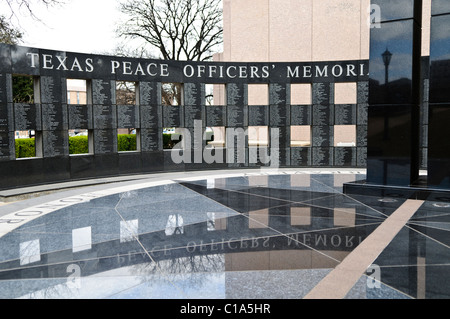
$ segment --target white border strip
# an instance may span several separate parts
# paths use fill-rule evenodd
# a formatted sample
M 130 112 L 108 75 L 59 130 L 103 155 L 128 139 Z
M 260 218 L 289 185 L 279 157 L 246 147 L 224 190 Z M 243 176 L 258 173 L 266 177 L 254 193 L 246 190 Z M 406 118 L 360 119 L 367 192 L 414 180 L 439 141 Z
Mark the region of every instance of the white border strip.
M 106 190 L 97 191 L 68 197 L 52 201 L 17 211 L 0 217 L 0 238 L 21 226 L 35 219 L 58 210 L 74 205 L 88 202 L 94 199 L 112 195 L 124 192 L 158 186 L 161 186 L 175 183 L 174 181 L 168 180 L 163 180 L 165 181 L 150 182 L 129 186 L 125 186 L 117 187 Z
M 366 271 L 376 259 L 422 205 L 425 201 L 417 200 L 407 200 L 376 229 L 359 245 L 333 270 L 316 286 L 306 295 L 304 299 L 343 299 Z

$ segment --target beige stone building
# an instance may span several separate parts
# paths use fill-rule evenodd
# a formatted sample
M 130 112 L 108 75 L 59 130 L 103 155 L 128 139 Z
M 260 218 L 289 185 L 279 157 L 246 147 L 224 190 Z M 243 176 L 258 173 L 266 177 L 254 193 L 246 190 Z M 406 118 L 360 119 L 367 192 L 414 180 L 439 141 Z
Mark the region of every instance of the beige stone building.
M 215 57 L 216 61 L 288 62 L 299 61 L 329 61 L 369 59 L 370 41 L 370 22 L 371 0 L 223 0 L 224 32 L 224 51 Z M 423 9 L 424 18 L 423 22 L 424 38 L 423 55 L 429 55 L 429 26 L 431 11 L 431 0 L 424 0 Z
M 223 4 L 224 20 L 224 51 L 218 58 L 222 61 L 253 61 L 258 62 L 275 61 L 279 62 L 294 61 L 323 61 L 365 59 L 369 58 L 369 41 L 368 12 L 370 4 L 370 0 L 245 0 L 224 0 Z
M 370 56 L 370 20 L 377 17 L 372 10 L 370 0 L 223 0 L 224 46 L 223 52 L 215 55 L 215 61 L 252 62 L 306 62 L 368 60 Z M 356 85 L 351 83 L 335 83 L 335 104 L 356 103 Z M 356 144 L 356 131 L 354 126 L 336 127 L 334 139 L 335 146 Z M 423 39 L 422 56 L 429 56 L 429 36 L 431 9 L 431 0 L 424 0 L 423 9 Z M 311 85 L 296 85 L 291 88 L 291 104 L 311 104 Z M 249 84 L 248 91 L 249 104 L 267 104 L 267 86 Z M 310 127 L 293 127 L 291 131 L 292 146 L 308 146 L 311 138 Z M 258 133 L 249 133 L 250 143 L 258 144 L 252 139 L 267 140 L 266 128 L 251 128 Z M 225 89 L 216 87 L 214 91 L 214 97 L 221 104 L 225 104 Z M 376 13 L 382 15 L 382 9 Z

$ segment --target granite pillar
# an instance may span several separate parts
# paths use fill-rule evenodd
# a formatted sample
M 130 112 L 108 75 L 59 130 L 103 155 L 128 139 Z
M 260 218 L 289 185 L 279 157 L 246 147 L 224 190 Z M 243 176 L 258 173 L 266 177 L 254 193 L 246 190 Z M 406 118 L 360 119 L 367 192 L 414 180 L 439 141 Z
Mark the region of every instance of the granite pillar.
M 433 187 L 450 189 L 450 141 L 448 137 L 450 132 L 449 121 L 450 123 L 450 91 L 448 86 L 450 82 L 450 31 L 450 5 L 449 1 L 441 0 L 433 0 L 432 5 L 431 32 L 430 63 L 430 83 L 428 135 L 428 185 Z
M 380 185 L 407 186 L 414 184 L 419 178 L 419 144 L 420 100 L 421 34 L 422 0 L 401 0 L 395 1 L 375 0 L 371 3 L 381 6 L 382 18 L 380 25 L 371 29 L 371 38 L 369 94 L 367 149 L 367 182 Z M 403 10 L 397 10 L 400 6 Z

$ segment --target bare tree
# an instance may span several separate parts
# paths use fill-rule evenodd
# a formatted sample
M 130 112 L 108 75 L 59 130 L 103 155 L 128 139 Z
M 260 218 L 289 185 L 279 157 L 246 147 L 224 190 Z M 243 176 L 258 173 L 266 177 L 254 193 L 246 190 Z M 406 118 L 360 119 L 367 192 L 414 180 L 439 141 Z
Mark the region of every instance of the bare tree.
M 222 43 L 223 28 L 222 23 L 222 0 L 145 0 L 141 1 L 125 0 L 120 5 L 120 11 L 130 18 L 117 28 L 117 34 L 121 37 L 133 39 L 140 39 L 158 51 L 161 58 L 168 60 L 179 60 L 202 61 L 211 59 L 213 54 L 218 51 Z
M 0 16 L 0 42 L 8 44 L 17 44 L 21 41 L 23 37 L 23 33 L 20 26 L 20 20 L 19 15 L 21 16 L 24 14 L 30 16 L 37 21 L 41 21 L 37 16 L 34 9 L 36 5 L 41 4 L 45 5 L 47 8 L 51 6 L 62 4 L 64 0 L 0 0 L 9 8 L 9 12 L 3 12 Z M 15 18 L 16 22 L 13 22 L 13 18 Z
M 18 44 L 21 40 L 23 36 L 22 32 L 21 32 L 10 24 L 10 23 L 5 16 L 0 16 L 0 43 L 13 44 Z
M 10 17 L 15 16 L 17 15 L 18 11 L 22 11 L 24 13 L 28 14 L 34 18 L 38 20 L 39 20 L 37 16 L 35 15 L 34 10 L 34 6 L 38 4 L 42 4 L 48 7 L 55 5 L 64 3 L 64 0 L 0 0 L 4 3 L 6 3 L 10 10 Z

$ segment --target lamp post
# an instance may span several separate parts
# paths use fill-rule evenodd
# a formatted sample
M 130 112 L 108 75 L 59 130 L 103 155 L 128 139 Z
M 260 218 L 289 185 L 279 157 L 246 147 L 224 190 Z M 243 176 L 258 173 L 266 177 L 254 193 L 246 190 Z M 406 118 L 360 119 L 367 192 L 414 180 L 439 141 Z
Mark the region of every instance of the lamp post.
M 386 48 L 386 50 L 382 55 L 383 60 L 385 67 L 385 85 L 387 86 L 389 79 L 389 65 L 391 61 L 391 59 L 393 54 Z

